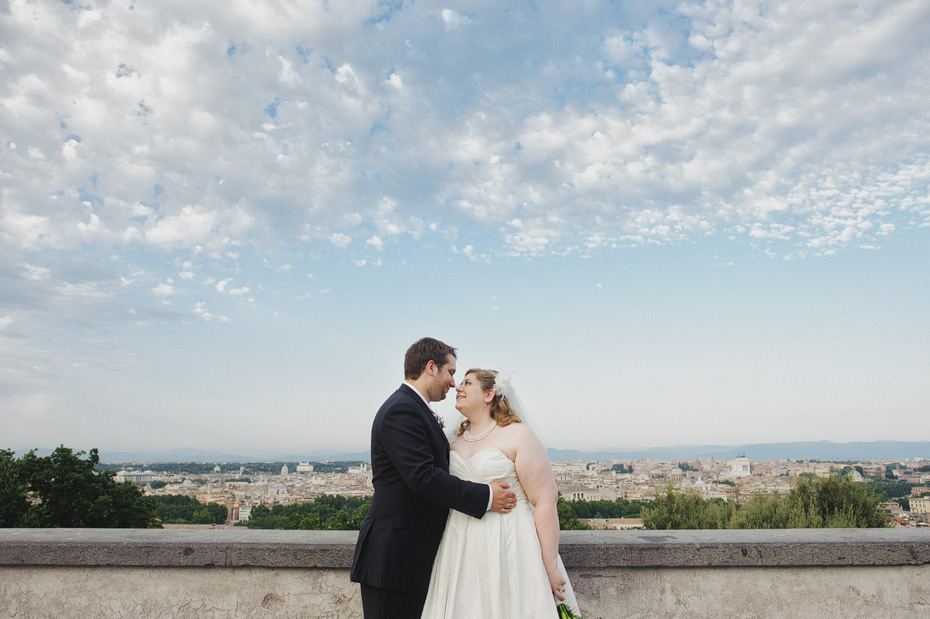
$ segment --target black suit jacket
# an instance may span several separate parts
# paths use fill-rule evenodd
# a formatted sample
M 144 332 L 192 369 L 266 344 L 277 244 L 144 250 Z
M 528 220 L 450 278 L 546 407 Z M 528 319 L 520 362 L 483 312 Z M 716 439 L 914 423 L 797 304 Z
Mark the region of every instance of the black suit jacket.
M 371 458 L 374 492 L 371 508 L 361 525 L 350 576 L 352 581 L 386 589 L 424 595 L 428 589 L 431 569 L 451 507 L 480 519 L 486 511 L 489 499 L 488 486 L 461 480 L 449 474 L 449 443 L 426 403 L 409 386 L 402 386 L 387 399 L 376 414 L 371 430 Z

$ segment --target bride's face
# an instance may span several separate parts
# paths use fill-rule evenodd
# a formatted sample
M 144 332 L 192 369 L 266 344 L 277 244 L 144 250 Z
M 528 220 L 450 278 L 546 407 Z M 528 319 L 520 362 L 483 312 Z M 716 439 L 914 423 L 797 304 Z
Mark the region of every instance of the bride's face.
M 483 389 L 474 374 L 467 374 L 462 381 L 456 388 L 456 409 L 467 417 L 468 413 L 483 409 L 493 398 L 493 391 Z

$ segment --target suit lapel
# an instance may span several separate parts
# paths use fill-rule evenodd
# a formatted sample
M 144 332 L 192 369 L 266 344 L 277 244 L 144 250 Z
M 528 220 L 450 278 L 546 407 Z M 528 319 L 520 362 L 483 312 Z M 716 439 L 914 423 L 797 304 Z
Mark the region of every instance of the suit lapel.
M 412 392 L 411 388 L 406 385 L 400 388 L 408 397 L 416 403 L 419 409 L 425 416 L 430 425 L 435 427 L 439 427 L 438 421 L 432 410 L 420 396 Z
M 415 402 L 432 436 L 434 446 L 433 451 L 438 461 L 444 464 L 444 468 L 448 469 L 449 451 L 449 444 L 444 432 L 432 410 L 424 401 L 421 397 L 411 391 L 410 387 L 404 386 L 399 389 L 404 392 L 407 396 Z M 445 447 L 438 450 L 434 448 L 436 444 Z

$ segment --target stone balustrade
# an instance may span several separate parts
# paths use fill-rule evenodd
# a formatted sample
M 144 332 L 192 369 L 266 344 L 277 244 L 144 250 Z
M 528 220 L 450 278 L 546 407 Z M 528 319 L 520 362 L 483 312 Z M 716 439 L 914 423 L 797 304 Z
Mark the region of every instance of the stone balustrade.
M 563 531 L 560 550 L 586 618 L 849 618 L 930 618 L 930 529 L 810 529 L 804 530 L 648 531 Z M 0 617 L 16 619 L 58 617 L 360 618 L 359 588 L 348 579 L 356 532 L 251 530 L 235 528 L 210 530 L 0 529 Z

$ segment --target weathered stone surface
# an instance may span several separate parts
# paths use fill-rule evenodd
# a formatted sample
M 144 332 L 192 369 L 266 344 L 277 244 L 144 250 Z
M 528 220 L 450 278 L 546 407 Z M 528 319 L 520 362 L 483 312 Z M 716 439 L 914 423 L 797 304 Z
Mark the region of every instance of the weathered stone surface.
M 930 566 L 878 567 L 730 568 L 592 568 L 568 570 L 585 619 L 641 618 L 702 619 L 819 619 L 826 617 L 869 619 L 920 619 L 930 617 Z M 358 586 L 348 581 L 348 569 L 87 567 L 49 567 L 0 567 L 0 616 L 11 619 L 35 619 L 51 617 L 216 618 L 291 618 L 358 619 L 362 617 Z
M 570 572 L 585 619 L 643 618 L 694 619 L 822 619 L 830 616 L 848 619 L 918 619 L 930 617 L 930 566 L 904 566 L 896 567 L 724 568 L 616 568 L 584 569 Z
M 930 531 L 923 529 L 836 529 L 769 531 L 563 531 L 560 548 L 586 619 L 621 617 L 817 619 L 827 617 L 873 619 L 930 618 Z M 362 616 L 358 589 L 348 578 L 356 532 L 262 531 L 243 529 L 187 530 L 0 529 L 0 618 L 30 619 L 61 616 L 164 618 L 314 617 L 355 619 Z
M 97 567 L 93 568 L 67 567 L 0 568 L 0 616 L 11 619 L 45 619 L 52 617 L 137 618 L 211 618 L 220 619 L 281 618 L 360 619 L 362 615 L 358 586 L 348 580 L 348 570 L 300 570 L 253 568 L 186 568 L 182 569 Z
M 602 564 L 608 567 L 765 567 L 922 565 L 930 563 L 930 529 L 795 529 L 791 530 L 652 531 L 562 531 L 560 551 L 567 566 L 580 567 L 595 567 Z M 599 556 L 600 548 L 604 554 L 603 564 Z
M 930 563 L 930 529 L 799 529 L 791 530 L 659 531 L 562 531 L 560 551 L 567 567 L 765 567 L 923 565 Z M 350 568 L 357 533 L 350 531 L 293 531 L 233 529 L 198 530 L 176 529 L 152 530 L 74 529 L 0 529 L 0 565 L 224 567 L 287 567 Z

